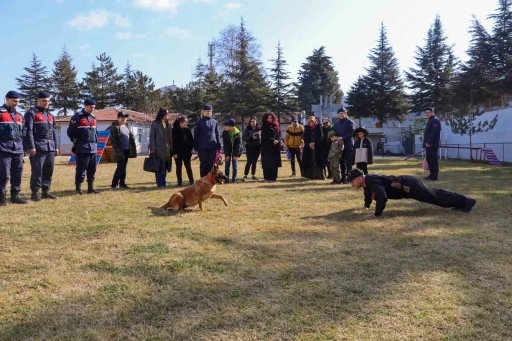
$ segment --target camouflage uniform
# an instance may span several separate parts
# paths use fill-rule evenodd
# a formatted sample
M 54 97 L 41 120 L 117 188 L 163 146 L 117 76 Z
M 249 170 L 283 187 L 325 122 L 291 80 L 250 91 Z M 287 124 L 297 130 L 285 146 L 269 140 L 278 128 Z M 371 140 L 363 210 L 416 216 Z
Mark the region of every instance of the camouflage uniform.
M 328 158 L 331 170 L 333 182 L 340 182 L 341 180 L 340 161 L 342 153 L 344 149 L 344 144 L 343 139 L 332 143 L 329 151 Z

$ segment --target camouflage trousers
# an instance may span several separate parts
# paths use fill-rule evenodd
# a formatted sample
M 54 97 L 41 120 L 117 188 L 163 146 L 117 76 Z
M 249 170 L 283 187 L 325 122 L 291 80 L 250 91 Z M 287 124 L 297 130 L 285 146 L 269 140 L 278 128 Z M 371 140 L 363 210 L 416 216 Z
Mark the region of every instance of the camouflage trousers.
M 334 158 L 329 158 L 329 162 L 333 180 L 340 180 L 341 178 L 340 163 L 340 159 L 336 157 L 332 157 Z

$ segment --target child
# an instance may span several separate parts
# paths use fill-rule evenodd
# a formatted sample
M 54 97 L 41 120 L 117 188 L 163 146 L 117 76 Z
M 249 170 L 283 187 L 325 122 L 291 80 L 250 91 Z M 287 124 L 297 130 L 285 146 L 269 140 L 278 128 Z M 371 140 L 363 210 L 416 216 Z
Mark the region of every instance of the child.
M 235 126 L 235 122 L 233 119 L 229 119 L 224 123 L 225 129 L 222 135 L 225 158 L 225 174 L 228 178 L 230 174 L 230 169 L 231 163 L 233 166 L 232 183 L 237 183 L 237 179 L 238 159 L 242 153 L 242 145 L 241 141 L 240 130 Z M 225 182 L 229 184 L 229 179 Z
M 329 151 L 328 158 L 329 163 L 333 180 L 329 184 L 341 184 L 341 180 L 340 161 L 344 148 L 344 144 L 343 140 L 339 140 L 334 131 L 329 131 L 327 136 L 331 141 L 331 146 Z
M 353 135 L 355 139 L 354 144 L 354 155 L 352 165 L 356 165 L 356 168 L 361 169 L 366 176 L 368 173 L 367 165 L 373 163 L 373 156 L 372 143 L 368 137 L 368 131 L 364 127 L 360 127 L 355 130 Z

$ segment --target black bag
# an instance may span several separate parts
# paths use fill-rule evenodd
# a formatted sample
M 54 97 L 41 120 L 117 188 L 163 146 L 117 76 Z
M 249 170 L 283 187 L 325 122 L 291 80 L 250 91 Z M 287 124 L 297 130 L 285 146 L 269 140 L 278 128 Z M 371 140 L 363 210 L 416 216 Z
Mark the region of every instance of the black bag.
M 162 163 L 160 159 L 155 155 L 150 153 L 149 157 L 144 158 L 143 170 L 149 172 L 156 173 L 160 172 Z

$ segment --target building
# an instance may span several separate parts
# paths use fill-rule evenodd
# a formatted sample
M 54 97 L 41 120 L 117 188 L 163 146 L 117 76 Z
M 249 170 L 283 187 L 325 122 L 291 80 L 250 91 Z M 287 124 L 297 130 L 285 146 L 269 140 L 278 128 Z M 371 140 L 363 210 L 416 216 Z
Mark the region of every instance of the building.
M 155 115 L 142 113 L 134 111 L 117 108 L 106 108 L 98 110 L 94 112 L 97 122 L 97 127 L 98 131 L 106 130 L 115 121 L 117 121 L 117 113 L 122 110 L 123 111 L 130 115 L 128 121 L 131 130 L 134 135 L 138 153 L 144 154 L 148 153 L 149 137 L 149 130 L 151 122 L 155 119 Z M 72 144 L 67 135 L 67 130 L 71 116 L 58 118 L 56 119 L 57 133 L 57 138 L 60 143 L 60 150 L 62 155 L 71 155 L 71 150 Z M 177 114 L 171 114 L 171 122 L 179 115 Z

